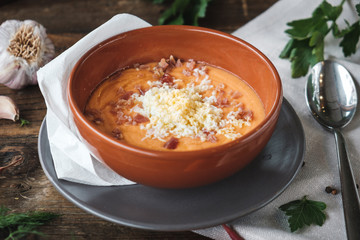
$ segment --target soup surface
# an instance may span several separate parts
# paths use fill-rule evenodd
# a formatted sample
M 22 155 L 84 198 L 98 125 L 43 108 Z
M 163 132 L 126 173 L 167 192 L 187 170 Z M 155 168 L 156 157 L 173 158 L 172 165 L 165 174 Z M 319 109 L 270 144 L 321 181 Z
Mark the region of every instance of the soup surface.
M 188 151 L 208 148 L 224 144 L 240 137 L 256 127 L 265 117 L 264 107 L 256 92 L 245 82 L 229 72 L 191 59 L 186 61 L 177 60 L 172 56 L 168 59 L 162 59 L 158 62 L 143 64 L 137 64 L 133 67 L 124 69 L 113 74 L 103 81 L 92 93 L 86 105 L 84 114 L 99 129 L 119 141 L 124 141 L 129 144 L 148 149 L 166 151 Z

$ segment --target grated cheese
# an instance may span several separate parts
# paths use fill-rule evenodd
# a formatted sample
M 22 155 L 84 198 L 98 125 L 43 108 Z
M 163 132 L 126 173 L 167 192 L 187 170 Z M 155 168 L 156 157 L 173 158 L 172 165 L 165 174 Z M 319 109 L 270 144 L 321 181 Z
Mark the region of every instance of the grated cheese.
M 250 125 L 250 121 L 245 121 L 241 119 L 236 119 L 237 112 L 233 111 L 225 116 L 222 109 L 211 104 L 216 100 L 214 92 L 211 97 L 203 97 L 202 93 L 214 87 L 211 83 L 208 75 L 205 75 L 200 84 L 195 85 L 194 82 L 187 84 L 184 88 L 178 89 L 175 87 L 159 81 L 148 81 L 148 84 L 151 88 L 143 95 L 138 95 L 134 96 L 134 100 L 138 101 L 139 104 L 132 108 L 131 110 L 149 118 L 150 121 L 146 124 L 139 127 L 147 131 L 145 138 L 151 138 L 163 141 L 167 136 L 172 135 L 178 138 L 185 137 L 198 138 L 202 141 L 206 141 L 208 132 L 214 132 L 221 134 L 230 139 L 236 139 L 242 135 L 236 131 L 236 127 L 241 127 L 245 124 Z

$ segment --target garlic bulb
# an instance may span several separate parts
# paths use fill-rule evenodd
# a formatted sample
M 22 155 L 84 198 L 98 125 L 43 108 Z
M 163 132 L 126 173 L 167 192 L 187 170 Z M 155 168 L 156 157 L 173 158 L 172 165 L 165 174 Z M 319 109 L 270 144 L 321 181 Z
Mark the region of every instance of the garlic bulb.
M 14 101 L 9 97 L 0 95 L 0 119 L 11 119 L 9 120 L 17 121 L 19 118 L 19 111 Z
M 38 23 L 32 20 L 19 21 L 17 20 L 9 20 L 4 22 L 0 26 L 0 84 L 3 84 L 13 89 L 20 89 L 31 84 L 37 84 L 37 77 L 36 73 L 39 68 L 49 62 L 55 56 L 54 46 L 50 39 L 47 36 L 45 28 Z

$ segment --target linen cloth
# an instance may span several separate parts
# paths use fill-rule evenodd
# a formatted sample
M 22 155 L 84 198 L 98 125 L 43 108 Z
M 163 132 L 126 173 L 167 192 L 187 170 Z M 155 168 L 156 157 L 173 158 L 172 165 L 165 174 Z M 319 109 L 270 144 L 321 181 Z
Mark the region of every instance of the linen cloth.
M 293 20 L 310 16 L 313 9 L 320 4 L 322 0 L 308 0 L 304 1 L 288 0 L 281 0 L 261 15 L 233 33 L 234 35 L 247 41 L 259 49 L 273 62 L 279 73 L 283 83 L 284 95 L 296 111 L 302 123 L 305 132 L 306 142 L 305 164 L 289 187 L 275 200 L 263 208 L 240 219 L 230 224 L 247 240 L 292 239 L 346 239 L 342 208 L 341 194 L 333 195 L 325 193 L 325 186 L 331 186 L 340 189 L 335 143 L 333 135 L 318 124 L 310 114 L 305 102 L 304 91 L 306 77 L 295 79 L 291 78 L 289 61 L 278 58 L 281 51 L 289 39 L 284 32 L 287 28 L 286 23 Z M 46 120 L 51 152 L 58 178 L 81 183 L 104 186 L 128 184 L 132 182 L 118 175 L 90 155 L 86 148 L 81 142 L 70 116 L 65 91 L 68 77 L 72 68 L 80 57 L 93 46 L 105 39 L 119 33 L 138 28 L 150 26 L 149 24 L 134 16 L 127 14 L 119 14 L 86 36 L 73 46 L 38 71 L 39 86 L 44 96 L 48 110 Z M 327 203 L 326 214 L 328 218 L 322 227 L 312 226 L 290 234 L 285 215 L 277 208 L 283 204 L 302 197 L 307 194 L 309 198 Z M 360 179 L 360 149 L 356 146 L 360 144 L 359 112 L 354 119 L 343 131 L 347 143 L 349 156 L 351 160 L 357 183 Z M 338 43 L 331 38 L 327 38 L 325 46 L 326 57 L 333 58 L 344 64 L 351 73 L 359 86 L 360 76 L 360 54 L 344 59 Z M 221 226 L 194 231 L 214 239 L 230 239 Z M 355 22 L 356 14 L 352 3 L 345 3 L 343 13 L 338 21 L 340 27 L 346 24 L 340 24 L 343 18 L 347 19 L 350 23 Z M 340 1 L 328 1 L 337 5 Z
M 71 116 L 66 93 L 66 88 L 69 76 L 73 67 L 83 54 L 102 41 L 115 35 L 131 30 L 150 26 L 151 25 L 135 16 L 128 14 L 120 14 L 115 16 L 80 40 L 75 44 L 42 68 L 37 73 L 38 81 L 40 89 L 44 97 L 47 108 L 46 122 L 50 147 L 57 176 L 60 179 L 86 184 L 102 186 L 133 184 L 133 182 L 120 176 L 91 155 L 85 145 L 81 142 L 80 137 Z

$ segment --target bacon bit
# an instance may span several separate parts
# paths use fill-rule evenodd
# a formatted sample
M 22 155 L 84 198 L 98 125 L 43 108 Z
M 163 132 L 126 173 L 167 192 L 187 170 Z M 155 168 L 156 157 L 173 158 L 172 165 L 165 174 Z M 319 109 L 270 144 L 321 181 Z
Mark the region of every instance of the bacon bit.
M 117 118 L 119 112 L 121 112 L 123 111 L 115 108 L 111 108 L 113 109 L 110 109 L 110 113 L 115 117 Z
M 202 75 L 204 75 L 208 74 L 208 70 L 207 66 L 204 66 L 200 68 Z
M 176 62 L 175 58 L 171 55 L 170 58 L 165 60 L 165 63 L 161 63 L 160 61 L 161 64 L 159 67 L 164 69 L 165 74 L 166 73 L 170 73 L 175 66 Z M 165 66 L 166 67 L 162 67 L 161 65 Z M 167 67 L 166 65 L 167 63 Z
M 158 64 L 158 66 L 164 70 L 169 66 L 169 65 L 163 57 Z
M 201 62 L 197 62 L 198 64 L 197 69 L 199 69 L 199 71 L 198 71 L 201 76 L 202 74 L 202 76 L 207 74 L 208 73 L 208 69 L 206 65 L 204 64 L 206 63 Z
M 250 110 L 246 111 L 240 111 L 236 117 L 236 119 L 239 119 L 237 120 L 241 119 L 247 121 L 252 121 L 253 119 L 253 112 Z
M 213 131 L 209 131 L 205 129 L 203 129 L 202 132 L 206 135 L 215 134 L 215 132 Z
M 222 108 L 225 107 L 229 107 L 230 105 L 230 104 L 227 98 L 225 98 L 217 97 L 216 102 L 212 105 L 217 106 Z
M 153 70 L 154 70 L 153 78 L 156 79 L 157 79 L 165 74 L 164 73 L 164 72 L 162 68 L 155 67 Z
M 169 74 L 172 70 L 174 67 L 175 66 L 170 65 L 170 66 L 166 68 L 165 73 L 168 73 Z
M 130 101 L 128 101 L 133 93 L 133 91 L 126 91 L 121 87 L 120 87 L 117 92 L 117 95 L 119 95 L 119 99 L 116 103 L 115 109 L 116 108 L 120 108 L 124 106 L 128 106 L 132 104 Z
M 117 125 L 121 125 L 127 122 L 128 118 L 127 120 L 125 113 L 124 115 L 124 112 L 120 111 L 118 111 L 116 116 L 117 118 L 116 123 Z
M 134 121 L 137 123 L 142 123 L 150 121 L 149 118 L 146 117 L 138 113 L 134 116 Z
M 174 55 L 170 55 L 169 62 L 170 65 L 175 66 L 176 65 L 176 61 L 174 57 L 172 56 Z
M 192 59 L 189 59 L 187 63 L 186 62 L 186 67 L 190 70 L 192 71 L 195 67 L 196 62 Z
M 166 73 L 161 77 L 160 81 L 163 83 L 168 83 L 169 85 L 173 84 L 173 78 L 170 74 Z
M 184 75 L 188 77 L 191 76 L 191 71 L 190 71 L 186 69 L 185 69 L 182 71 L 183 75 Z
M 175 67 L 182 67 L 182 63 L 180 59 L 179 58 L 176 62 Z
M 145 94 L 147 90 L 144 90 L 141 85 L 135 85 L 134 88 L 139 91 L 140 95 L 144 95 Z
M 216 98 L 216 102 L 214 102 L 213 106 L 224 107 L 229 107 L 231 105 L 228 99 L 229 98 L 223 97 L 227 94 L 226 93 L 223 89 L 220 89 L 221 86 L 218 85 L 216 88 L 216 91 L 218 94 Z
M 244 104 L 241 102 L 239 102 L 239 103 L 235 105 L 235 107 L 240 109 L 244 109 Z
M 93 109 L 89 109 L 85 111 L 84 114 L 89 120 L 98 125 L 100 125 L 103 121 L 103 119 L 101 117 L 101 112 L 99 110 Z
M 115 107 L 115 111 L 116 110 L 122 109 L 126 107 L 130 107 L 132 104 L 132 102 L 128 100 L 123 99 L 119 99 L 116 103 L 114 109 Z
M 111 101 L 107 104 L 111 107 L 110 112 L 111 113 L 114 115 L 117 115 L 119 111 L 122 111 L 122 109 L 129 108 L 131 108 L 133 106 L 134 102 L 131 100 L 118 99 L 118 101 L 117 102 Z
M 206 136 L 206 140 L 211 142 L 213 143 L 217 142 L 217 140 L 216 135 L 215 137 L 216 132 L 212 131 L 203 130 L 203 132 Z
M 119 140 L 123 139 L 123 135 L 121 131 L 117 128 L 114 128 L 112 131 L 112 135 L 115 139 Z
M 230 93 L 230 95 L 233 99 L 237 99 L 241 97 L 242 95 L 239 91 L 235 91 L 231 90 Z
M 164 148 L 169 149 L 176 149 L 179 143 L 179 140 L 176 138 L 172 137 L 164 144 Z
M 198 69 L 203 70 L 205 70 L 204 66 L 205 67 L 206 67 L 206 63 L 201 61 L 198 61 Z
M 110 106 L 110 113 L 114 115 L 118 114 L 117 113 L 116 106 L 116 102 L 115 101 L 111 101 L 106 104 L 109 106 Z
M 119 99 L 124 100 L 129 100 L 129 99 L 134 92 L 132 91 L 128 91 L 126 92 L 119 97 Z
M 217 141 L 217 139 L 215 135 L 212 134 L 207 136 L 207 140 L 211 142 L 212 143 L 218 142 Z

